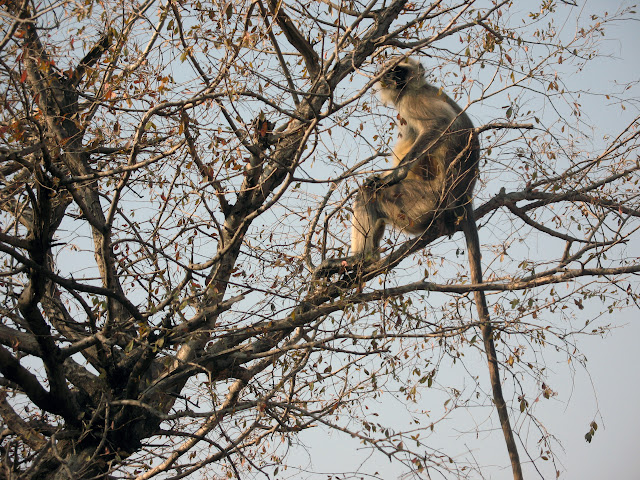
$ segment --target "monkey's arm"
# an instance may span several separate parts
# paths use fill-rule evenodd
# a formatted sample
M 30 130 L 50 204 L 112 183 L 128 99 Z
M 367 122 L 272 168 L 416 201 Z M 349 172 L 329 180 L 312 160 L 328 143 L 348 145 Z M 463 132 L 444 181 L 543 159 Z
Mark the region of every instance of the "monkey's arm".
M 431 118 L 427 121 L 422 119 L 410 119 L 406 121 L 411 125 L 416 125 L 417 129 L 419 133 L 411 148 L 395 167 L 388 174 L 383 177 L 369 177 L 368 184 L 374 183 L 379 187 L 396 184 L 406 178 L 410 170 L 412 169 L 416 162 L 420 162 L 430 149 L 434 147 L 446 133 L 453 122 L 451 116 L 442 116 L 437 118 Z M 441 172 L 445 172 L 445 165 L 437 165 L 437 171 Z M 438 162 L 443 162 L 443 158 L 438 157 Z

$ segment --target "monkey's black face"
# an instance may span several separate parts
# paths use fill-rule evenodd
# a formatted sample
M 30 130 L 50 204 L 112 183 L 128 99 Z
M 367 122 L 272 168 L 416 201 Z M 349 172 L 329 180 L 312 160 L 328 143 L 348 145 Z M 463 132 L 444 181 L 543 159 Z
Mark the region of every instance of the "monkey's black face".
M 397 65 L 383 75 L 382 80 L 382 84 L 384 88 L 391 88 L 401 90 L 407 85 L 411 78 L 411 68 L 405 65 Z

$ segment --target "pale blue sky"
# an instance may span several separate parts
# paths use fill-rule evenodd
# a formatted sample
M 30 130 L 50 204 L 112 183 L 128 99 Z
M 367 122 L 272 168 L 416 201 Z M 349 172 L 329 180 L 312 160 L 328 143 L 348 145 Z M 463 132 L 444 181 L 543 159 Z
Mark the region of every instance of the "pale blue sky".
M 638 480 L 640 476 L 640 373 L 639 363 L 640 311 L 632 309 L 608 320 L 620 327 L 604 339 L 595 337 L 582 339 L 580 344 L 589 361 L 588 366 L 590 378 L 583 372 L 578 372 L 570 399 L 562 398 L 567 404 L 553 413 L 555 431 L 565 447 L 564 462 L 566 473 L 560 478 L 589 480 L 594 479 Z M 605 44 L 606 50 L 618 59 L 600 59 L 575 79 L 583 89 L 601 90 L 616 80 L 623 83 L 640 80 L 640 17 L 636 12 L 635 19 L 617 24 L 615 29 L 608 29 Z M 638 109 L 630 108 L 622 115 L 619 107 L 603 108 L 593 99 L 588 101 L 585 96 L 585 106 L 593 123 L 602 125 L 602 130 L 613 133 L 622 129 L 638 114 Z M 599 11 L 612 11 L 619 2 L 608 0 L 590 0 L 587 8 Z M 598 414 L 597 421 L 600 427 L 590 444 L 583 439 L 588 429 L 589 416 Z M 640 256 L 640 244 L 629 245 L 629 253 Z M 567 388 L 573 379 L 567 378 Z M 640 93 L 636 87 L 635 97 Z

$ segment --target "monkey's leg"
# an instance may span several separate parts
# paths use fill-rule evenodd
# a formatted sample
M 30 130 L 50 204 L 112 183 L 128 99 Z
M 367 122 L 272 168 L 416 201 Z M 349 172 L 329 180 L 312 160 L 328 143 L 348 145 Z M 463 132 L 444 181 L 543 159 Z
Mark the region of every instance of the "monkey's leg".
M 439 209 L 442 193 L 433 182 L 411 179 L 406 179 L 396 184 L 379 187 L 371 185 L 365 185 L 359 190 L 354 203 L 354 210 L 352 226 L 352 250 L 354 255 L 363 254 L 367 257 L 378 258 L 380 241 L 384 232 L 386 223 L 391 223 L 396 228 L 411 234 L 421 234 L 431 225 L 435 215 Z
M 444 208 L 442 203 L 443 197 L 442 190 L 435 182 L 415 179 L 406 179 L 398 183 L 386 187 L 376 192 L 376 204 L 381 217 L 396 228 L 410 234 L 420 234 L 426 231 L 432 223 L 437 213 Z
M 373 193 L 371 188 L 367 186 L 363 186 L 357 194 L 353 205 L 352 236 L 351 245 L 353 254 L 358 255 L 363 254 L 368 257 L 375 257 L 379 256 L 378 249 L 385 227 L 385 222 L 380 213 L 377 202 L 377 193 Z

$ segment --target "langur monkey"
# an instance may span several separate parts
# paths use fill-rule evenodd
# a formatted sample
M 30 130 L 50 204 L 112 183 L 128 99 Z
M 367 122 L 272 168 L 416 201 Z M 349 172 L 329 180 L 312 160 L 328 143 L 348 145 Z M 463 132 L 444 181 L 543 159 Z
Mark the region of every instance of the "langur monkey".
M 379 82 L 379 93 L 382 101 L 395 107 L 398 113 L 398 139 L 393 151 L 393 168 L 384 176 L 371 176 L 359 190 L 355 198 L 352 231 L 352 248 L 354 255 L 348 262 L 357 265 L 379 258 L 379 245 L 387 223 L 410 234 L 419 235 L 425 233 L 434 223 L 438 215 L 444 215 L 445 223 L 456 224 L 460 221 L 465 234 L 472 284 L 479 285 L 483 284 L 480 258 L 481 250 L 471 197 L 478 172 L 479 154 L 479 140 L 470 118 L 452 99 L 425 80 L 423 66 L 413 59 L 397 58 L 386 64 Z M 501 386 L 499 367 L 493 336 L 493 329 L 484 291 L 474 287 L 473 292 L 489 370 L 494 402 L 506 442 L 515 479 L 523 479 L 518 452 Z M 317 278 L 342 266 L 348 259 L 333 259 L 322 264 L 313 276 Z
M 443 213 L 454 219 L 455 215 L 451 210 L 471 202 L 471 196 L 478 171 L 479 142 L 470 118 L 454 101 L 439 89 L 427 83 L 423 66 L 416 59 L 391 59 L 385 67 L 378 85 L 379 94 L 383 103 L 393 106 L 398 112 L 398 139 L 393 151 L 393 168 L 387 175 L 370 177 L 358 192 L 353 206 L 352 243 L 353 255 L 376 260 L 379 256 L 379 247 L 387 222 L 407 233 L 417 235 L 424 233 L 432 224 L 437 215 Z
M 463 211 L 460 217 L 466 240 L 472 283 L 479 285 L 483 283 L 480 257 L 481 253 L 477 227 L 474 215 L 471 198 L 478 171 L 479 153 L 479 140 L 470 118 L 450 97 L 426 82 L 422 65 L 414 59 L 394 59 L 386 66 L 379 83 L 379 93 L 382 101 L 395 107 L 398 113 L 398 139 L 393 151 L 394 168 L 384 177 L 370 177 L 360 189 L 355 199 L 352 232 L 352 249 L 355 255 L 366 260 L 379 258 L 379 245 L 387 222 L 409 234 L 421 234 L 427 231 L 438 214 L 451 215 L 444 220 L 457 222 L 458 212 Z M 474 289 L 474 295 L 489 369 L 494 401 L 508 449 L 515 479 L 523 479 L 518 453 L 501 387 L 498 363 L 493 337 L 493 331 L 485 295 L 481 289 Z

